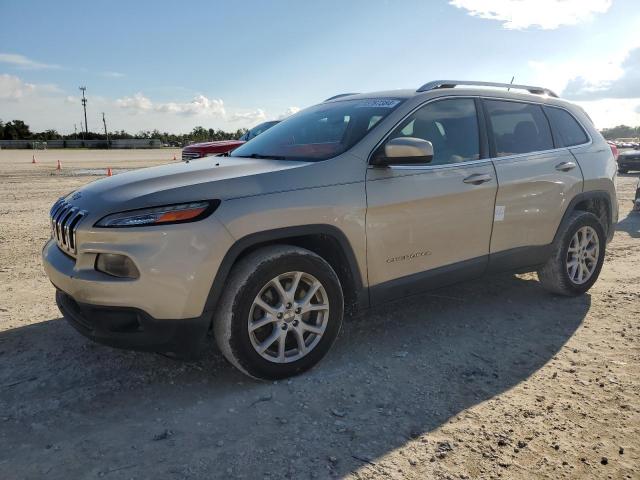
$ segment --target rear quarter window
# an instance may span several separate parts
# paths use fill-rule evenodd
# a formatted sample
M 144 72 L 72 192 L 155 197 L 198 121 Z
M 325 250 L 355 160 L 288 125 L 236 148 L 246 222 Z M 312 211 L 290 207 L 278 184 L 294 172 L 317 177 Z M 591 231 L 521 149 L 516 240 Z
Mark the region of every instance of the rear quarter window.
M 571 114 L 563 109 L 545 106 L 545 111 L 551 123 L 552 128 L 561 144 L 560 146 L 569 147 L 587 143 L 589 139 L 583 128 Z

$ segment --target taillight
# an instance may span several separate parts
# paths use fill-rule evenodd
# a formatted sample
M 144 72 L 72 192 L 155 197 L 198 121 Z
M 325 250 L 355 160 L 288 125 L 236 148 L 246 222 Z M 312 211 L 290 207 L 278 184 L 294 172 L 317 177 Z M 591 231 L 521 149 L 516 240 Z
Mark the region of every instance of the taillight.
M 615 160 L 617 161 L 619 153 L 617 148 L 614 143 L 609 143 L 609 145 L 610 147 Z

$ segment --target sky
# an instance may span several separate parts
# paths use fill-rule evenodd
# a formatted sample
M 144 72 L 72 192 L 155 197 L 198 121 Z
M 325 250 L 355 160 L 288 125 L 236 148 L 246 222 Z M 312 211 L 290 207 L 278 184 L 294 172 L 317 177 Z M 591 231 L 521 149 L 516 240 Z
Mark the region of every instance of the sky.
M 291 0 L 73 1 L 0 0 L 0 120 L 22 119 L 35 131 L 55 129 L 64 134 L 79 130 L 83 116 L 78 86 L 86 86 L 88 126 L 91 131 L 102 131 L 102 111 L 106 116 L 109 130 L 189 132 L 196 126 L 229 130 L 252 127 L 263 120 L 281 118 L 339 93 L 414 88 L 434 79 L 478 80 L 521 83 L 548 87 L 584 107 L 600 129 L 621 124 L 640 125 L 640 1 L 634 0 Z

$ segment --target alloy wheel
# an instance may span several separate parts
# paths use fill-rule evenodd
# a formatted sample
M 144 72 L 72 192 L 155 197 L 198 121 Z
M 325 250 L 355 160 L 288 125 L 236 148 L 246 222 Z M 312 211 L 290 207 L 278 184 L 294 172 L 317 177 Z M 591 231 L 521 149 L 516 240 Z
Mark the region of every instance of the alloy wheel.
M 325 288 L 317 278 L 305 272 L 295 271 L 285 273 L 277 276 L 264 285 L 254 300 L 250 310 L 247 326 L 252 346 L 259 355 L 270 362 L 285 363 L 296 361 L 310 353 L 319 343 L 326 329 L 329 317 L 329 302 Z

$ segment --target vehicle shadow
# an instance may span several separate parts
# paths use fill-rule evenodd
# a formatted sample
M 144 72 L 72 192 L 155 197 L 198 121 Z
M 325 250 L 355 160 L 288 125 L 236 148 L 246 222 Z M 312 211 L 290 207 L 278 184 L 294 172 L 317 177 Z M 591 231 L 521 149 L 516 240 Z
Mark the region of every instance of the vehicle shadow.
M 640 212 L 636 211 L 629 211 L 626 217 L 618 222 L 616 226 L 616 230 L 626 232 L 630 237 L 635 238 L 640 238 Z
M 506 275 L 466 283 L 390 304 L 347 321 L 334 349 L 317 368 L 292 380 L 266 383 L 249 380 L 227 364 L 214 349 L 198 362 L 184 363 L 153 354 L 121 351 L 93 344 L 79 336 L 62 318 L 0 332 L 0 468 L 23 477 L 74 478 L 97 475 L 112 478 L 217 478 L 322 478 L 345 475 L 363 467 L 378 475 L 389 473 L 380 458 L 444 424 L 448 419 L 523 382 L 554 357 L 581 324 L 590 307 L 590 295 L 565 299 L 545 293 L 533 276 Z M 424 443 L 420 446 L 435 454 L 437 446 Z

